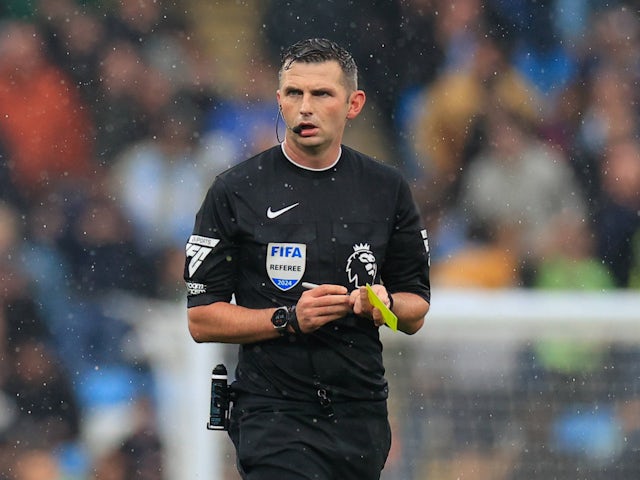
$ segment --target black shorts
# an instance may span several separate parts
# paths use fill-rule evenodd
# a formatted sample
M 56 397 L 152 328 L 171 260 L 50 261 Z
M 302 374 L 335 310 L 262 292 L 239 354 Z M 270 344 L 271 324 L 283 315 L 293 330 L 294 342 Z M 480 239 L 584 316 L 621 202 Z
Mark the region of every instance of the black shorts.
M 238 470 L 244 480 L 378 480 L 390 449 L 391 434 L 387 413 L 386 401 L 333 404 L 334 415 L 330 417 L 320 405 L 301 402 L 268 401 L 242 396 L 237 399 L 232 411 L 229 434 L 236 448 Z

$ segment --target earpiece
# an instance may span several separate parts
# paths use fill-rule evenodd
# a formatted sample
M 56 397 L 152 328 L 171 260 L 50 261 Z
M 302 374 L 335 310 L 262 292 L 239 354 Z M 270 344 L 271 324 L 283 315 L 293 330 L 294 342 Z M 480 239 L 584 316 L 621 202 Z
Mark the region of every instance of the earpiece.
M 287 124 L 285 119 L 284 118 L 282 110 L 282 105 L 280 104 L 278 105 L 279 111 L 279 113 L 282 118 L 286 128 L 290 130 L 294 133 L 298 135 L 302 132 L 302 127 L 298 126 L 291 127 Z

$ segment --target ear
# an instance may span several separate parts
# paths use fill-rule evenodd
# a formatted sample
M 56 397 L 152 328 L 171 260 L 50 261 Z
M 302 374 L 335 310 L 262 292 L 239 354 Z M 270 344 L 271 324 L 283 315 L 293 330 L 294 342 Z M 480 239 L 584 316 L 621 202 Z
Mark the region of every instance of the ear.
M 366 100 L 366 96 L 363 90 L 355 90 L 351 95 L 349 101 L 349 107 L 347 113 L 347 119 L 352 119 L 358 116 L 365 104 Z

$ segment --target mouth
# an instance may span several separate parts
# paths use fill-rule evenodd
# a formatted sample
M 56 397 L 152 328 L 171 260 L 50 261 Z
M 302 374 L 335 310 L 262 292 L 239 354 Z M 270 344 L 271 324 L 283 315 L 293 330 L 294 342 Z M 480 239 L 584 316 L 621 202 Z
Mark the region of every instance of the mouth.
M 301 136 L 311 136 L 317 133 L 318 127 L 313 124 L 307 123 L 301 123 L 296 127 L 299 132 L 300 137 Z

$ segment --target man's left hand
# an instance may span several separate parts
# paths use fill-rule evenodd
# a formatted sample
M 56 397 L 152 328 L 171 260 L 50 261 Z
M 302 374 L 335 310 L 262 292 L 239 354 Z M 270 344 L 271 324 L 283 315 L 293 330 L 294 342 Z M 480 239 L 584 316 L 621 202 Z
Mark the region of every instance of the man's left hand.
M 374 323 L 377 327 L 383 326 L 385 322 L 381 312 L 370 303 L 366 287 L 360 287 L 357 289 L 352 291 L 350 295 L 350 300 L 353 310 L 356 315 L 372 319 Z M 374 292 L 386 306 L 390 306 L 390 301 L 388 293 L 385 287 L 379 284 L 376 284 L 371 286 L 371 287 Z

